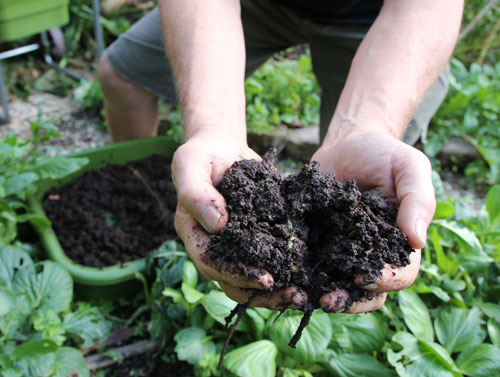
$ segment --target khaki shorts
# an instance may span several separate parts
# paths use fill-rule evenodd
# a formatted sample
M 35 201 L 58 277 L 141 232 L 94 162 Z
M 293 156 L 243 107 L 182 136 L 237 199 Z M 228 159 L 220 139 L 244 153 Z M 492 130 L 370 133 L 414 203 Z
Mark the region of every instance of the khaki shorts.
M 332 25 L 318 24 L 301 17 L 290 9 L 268 0 L 241 0 L 241 15 L 245 38 L 246 50 L 246 78 L 250 75 L 275 53 L 290 47 L 301 44 L 309 44 L 314 73 L 322 90 L 320 113 L 320 138 L 324 137 L 347 77 L 351 62 L 358 47 L 371 25 Z M 105 52 L 105 57 L 120 76 L 145 89 L 172 102 L 177 102 L 173 76 L 165 52 L 158 9 L 156 8 L 135 24 L 124 34 L 119 37 Z M 416 112 L 404 136 L 404 141 L 412 145 L 420 138 L 425 139 L 429 122 L 447 93 L 449 68 L 447 67 L 428 92 Z

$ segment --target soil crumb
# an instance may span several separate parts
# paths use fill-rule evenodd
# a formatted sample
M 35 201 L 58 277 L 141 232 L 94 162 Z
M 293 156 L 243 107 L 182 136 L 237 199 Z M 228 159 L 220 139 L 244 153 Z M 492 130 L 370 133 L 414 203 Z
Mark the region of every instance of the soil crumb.
M 344 184 L 335 180 L 335 176 L 319 172 L 319 162 L 310 162 L 297 174 L 282 178 L 273 164 L 276 157 L 276 151 L 267 152 L 262 163 L 252 160 L 236 161 L 226 172 L 218 189 L 226 199 L 229 218 L 228 223 L 219 235 L 211 235 L 211 243 L 206 252 L 209 257 L 225 265 L 231 264 L 242 274 L 248 266 L 264 268 L 272 274 L 275 282 L 273 290 L 294 286 L 302 287 L 309 295 L 309 304 L 318 309 L 321 295 L 336 289 L 345 289 L 351 294 L 345 308 L 357 301 L 372 297 L 371 292 L 359 288 L 354 282 L 355 276 L 362 275 L 368 283 L 377 280 L 385 263 L 403 267 L 409 263 L 409 255 L 413 250 L 408 243 L 408 238 L 395 226 L 397 211 L 392 202 L 382 196 L 379 191 L 360 192 L 355 181 L 350 181 Z
M 171 178 L 171 160 L 162 156 L 154 155 L 145 159 L 124 165 L 112 165 L 102 169 L 87 172 L 66 186 L 52 189 L 45 195 L 43 205 L 60 243 L 67 256 L 77 263 L 88 266 L 101 268 L 142 258 L 167 240 L 173 239 L 178 240 L 174 227 L 174 215 L 177 203 L 176 193 Z

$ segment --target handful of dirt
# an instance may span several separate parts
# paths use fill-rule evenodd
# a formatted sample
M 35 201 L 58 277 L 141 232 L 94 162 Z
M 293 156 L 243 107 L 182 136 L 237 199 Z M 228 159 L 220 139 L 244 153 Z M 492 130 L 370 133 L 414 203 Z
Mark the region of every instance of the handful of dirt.
M 211 236 L 211 243 L 206 252 L 211 259 L 233 265 L 242 274 L 248 266 L 264 268 L 274 276 L 273 290 L 294 286 L 304 289 L 309 296 L 306 312 L 319 307 L 319 300 L 322 295 L 336 289 L 346 289 L 350 295 L 346 308 L 356 301 L 372 298 L 372 293 L 357 286 L 354 282 L 355 276 L 362 275 L 368 283 L 377 280 L 385 263 L 405 267 L 409 262 L 409 255 L 413 250 L 408 243 L 408 239 L 395 225 L 397 213 L 395 206 L 378 191 L 360 192 L 355 181 L 350 181 L 344 184 L 335 180 L 335 176 L 318 172 L 319 162 L 308 163 L 298 174 L 282 179 L 273 164 L 276 156 L 275 151 L 266 154 L 262 163 L 252 160 L 236 161 L 226 172 L 218 189 L 226 200 L 229 217 L 227 225 L 220 234 Z

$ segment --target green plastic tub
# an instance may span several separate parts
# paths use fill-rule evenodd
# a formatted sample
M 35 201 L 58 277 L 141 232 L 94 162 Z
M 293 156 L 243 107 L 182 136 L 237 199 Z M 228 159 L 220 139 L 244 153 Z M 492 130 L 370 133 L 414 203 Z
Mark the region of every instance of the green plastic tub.
M 49 258 L 53 260 L 69 271 L 73 278 L 76 291 L 88 299 L 111 298 L 126 296 L 136 293 L 141 287 L 140 281 L 135 278 L 135 273 L 143 271 L 145 267 L 145 260 L 142 259 L 101 269 L 76 264 L 66 256 L 52 228 L 38 230 L 42 244 Z M 50 188 L 63 186 L 83 174 L 85 171 L 99 169 L 111 164 L 123 164 L 157 154 L 168 157 L 172 156 L 178 144 L 169 137 L 163 136 L 113 144 L 92 150 L 75 153 L 74 156 L 83 156 L 89 159 L 89 164 L 77 172 L 61 180 L 44 180 L 39 183 L 36 195 L 30 198 L 30 205 L 33 212 L 41 215 L 45 215 L 42 203 L 43 196 Z
M 0 0 L 0 42 L 10 41 L 29 36 L 54 27 L 66 24 L 69 20 L 68 4 L 69 0 Z

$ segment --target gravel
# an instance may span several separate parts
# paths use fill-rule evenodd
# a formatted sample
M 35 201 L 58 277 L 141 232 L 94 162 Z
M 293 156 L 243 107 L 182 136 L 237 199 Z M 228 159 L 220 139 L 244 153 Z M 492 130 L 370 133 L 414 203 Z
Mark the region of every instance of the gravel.
M 5 125 L 0 125 L 0 137 L 4 137 L 9 130 L 14 132 L 19 136 L 27 139 L 31 137 L 31 133 L 30 122 L 36 120 L 40 110 L 44 120 L 48 121 L 58 127 L 61 137 L 53 139 L 47 144 L 58 147 L 58 153 L 65 153 L 97 147 L 110 143 L 110 138 L 106 131 L 98 128 L 97 126 L 99 119 L 84 113 L 78 104 L 69 97 L 62 98 L 49 93 L 39 92 L 33 92 L 28 98 L 24 100 L 12 98 L 9 104 L 9 109 L 11 117 L 10 123 Z

